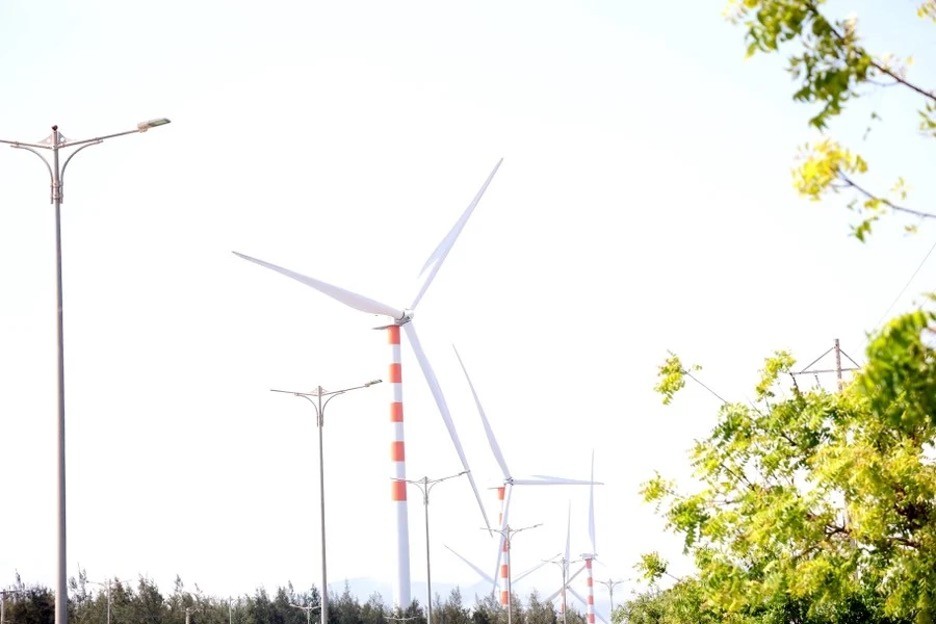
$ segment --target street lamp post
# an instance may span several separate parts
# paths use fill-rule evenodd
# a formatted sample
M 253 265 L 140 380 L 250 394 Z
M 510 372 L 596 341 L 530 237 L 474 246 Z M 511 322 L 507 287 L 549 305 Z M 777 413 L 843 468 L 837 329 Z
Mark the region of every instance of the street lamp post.
M 608 587 L 610 606 L 610 615 L 613 616 L 614 607 L 613 596 L 613 591 L 614 587 L 620 584 L 623 584 L 624 581 L 620 580 L 615 580 L 609 579 L 605 581 L 598 580 L 598 582 Z
M 307 624 L 311 624 L 311 612 L 317 609 L 321 608 L 321 605 L 307 606 L 299 605 L 294 603 L 290 603 L 290 606 L 305 611 L 307 618 Z
M 319 455 L 321 527 L 322 590 L 321 594 L 321 624 L 327 624 L 328 608 L 328 600 L 326 554 L 325 500 L 324 481 L 324 467 L 323 444 L 324 411 L 329 402 L 337 396 L 355 390 L 369 387 L 383 381 L 378 379 L 366 383 L 360 386 L 351 387 L 332 391 L 326 391 L 320 386 L 310 392 L 302 392 L 279 390 L 270 390 L 276 392 L 289 394 L 306 399 L 310 402 L 315 410 L 318 433 Z
M 432 624 L 432 602 L 431 579 L 430 556 L 430 543 L 429 520 L 428 508 L 429 504 L 429 493 L 434 486 L 440 482 L 466 474 L 467 470 L 462 472 L 442 478 L 432 480 L 426 476 L 421 479 L 415 480 L 406 480 L 406 482 L 417 486 L 423 494 L 425 522 L 426 544 L 427 589 L 427 624 Z
M 12 594 L 25 593 L 24 590 L 5 590 L 0 590 L 0 624 L 5 624 L 5 606 L 6 598 L 8 594 Z
M 513 529 L 508 525 L 497 531 L 504 538 L 504 545 L 505 563 L 507 566 L 507 624 L 512 624 L 512 566 L 510 561 L 511 541 L 511 536 L 517 533 L 527 530 L 539 527 L 542 523 L 537 524 L 524 527 L 517 529 Z
M 562 584 L 559 593 L 561 594 L 562 622 L 563 624 L 567 624 L 567 607 L 568 609 L 566 589 L 570 581 L 568 577 L 569 567 L 570 562 L 567 557 L 561 556 L 560 560 L 551 560 L 550 563 L 553 563 L 560 567 L 562 579 Z
M 88 582 L 105 588 L 106 592 L 106 598 L 107 602 L 106 611 L 106 624 L 111 624 L 111 607 L 112 603 L 111 598 L 111 583 L 109 578 L 106 583 L 103 583 L 95 581 L 88 581 Z
M 58 558 L 57 565 L 57 579 L 55 597 L 55 624 L 67 624 L 66 516 L 65 459 L 64 349 L 63 321 L 61 223 L 61 204 L 63 200 L 63 178 L 67 165 L 76 154 L 85 148 L 102 143 L 106 139 L 143 132 L 170 123 L 170 119 L 160 118 L 139 123 L 135 129 L 87 139 L 70 141 L 59 132 L 57 125 L 52 126 L 52 134 L 39 143 L 31 143 L 0 139 L 2 143 L 34 153 L 44 162 L 50 175 L 51 201 L 54 205 L 55 219 L 57 332 L 58 367 L 57 372 L 58 398 L 57 439 L 57 508 L 58 512 L 57 533 Z M 75 148 L 64 160 L 60 163 L 60 149 Z M 42 150 L 52 153 L 52 163 L 43 155 Z

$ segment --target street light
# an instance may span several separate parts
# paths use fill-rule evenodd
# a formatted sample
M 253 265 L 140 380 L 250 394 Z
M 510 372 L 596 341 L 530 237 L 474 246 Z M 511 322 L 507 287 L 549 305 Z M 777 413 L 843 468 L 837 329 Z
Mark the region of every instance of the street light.
M 333 391 L 326 391 L 320 386 L 310 392 L 300 392 L 270 389 L 270 391 L 289 394 L 303 398 L 310 402 L 315 410 L 318 432 L 319 454 L 320 490 L 321 525 L 322 576 L 321 607 L 321 624 L 327 624 L 328 608 L 328 600 L 326 554 L 325 502 L 324 481 L 323 430 L 324 422 L 324 409 L 333 398 L 342 394 L 355 390 L 369 387 L 382 382 L 379 378 L 361 385 Z M 327 397 L 323 403 L 323 397 Z
M 616 585 L 622 584 L 625 582 L 621 580 L 615 580 L 609 579 L 605 581 L 599 580 L 598 582 L 608 587 L 610 606 L 610 616 L 614 617 L 613 616 L 614 607 L 613 596 L 613 590 Z
M 443 481 L 466 474 L 469 471 L 462 471 L 462 472 L 442 478 L 431 480 L 426 476 L 418 480 L 406 480 L 406 483 L 412 484 L 417 486 L 423 494 L 425 515 L 426 549 L 427 583 L 427 624 L 432 624 L 432 603 L 430 557 L 430 544 L 429 521 L 428 509 L 429 501 L 429 493 L 433 486 Z
M 510 562 L 511 540 L 511 536 L 517 533 L 542 526 L 542 522 L 537 524 L 524 527 L 517 529 L 512 529 L 509 525 L 505 525 L 502 529 L 496 531 L 501 535 L 504 540 L 504 545 L 505 563 L 507 567 L 507 624 L 511 624 L 512 620 L 512 584 L 511 580 L 512 574 L 512 567 Z
M 0 624 L 5 624 L 5 609 L 6 595 L 11 594 L 26 593 L 26 590 L 0 590 Z
M 294 603 L 290 603 L 290 606 L 305 611 L 307 616 L 307 624 L 311 624 L 311 611 L 321 608 L 321 605 L 307 606 L 299 605 Z
M 95 581 L 86 581 L 88 582 L 105 588 L 106 590 L 107 609 L 106 610 L 106 624 L 111 624 L 111 607 L 112 603 L 111 598 L 111 583 L 109 578 L 106 583 L 103 583 Z
M 56 291 L 57 313 L 57 353 L 58 367 L 57 372 L 58 394 L 57 451 L 57 507 L 58 511 L 57 534 L 58 555 L 57 568 L 57 582 L 55 596 L 55 624 L 67 624 L 66 529 L 65 446 L 64 361 L 61 223 L 61 204 L 63 200 L 63 178 L 67 165 L 76 154 L 85 148 L 102 143 L 106 139 L 132 134 L 145 132 L 149 129 L 170 123 L 169 119 L 161 118 L 138 123 L 135 129 L 82 140 L 70 141 L 59 132 L 57 124 L 52 126 L 52 135 L 37 143 L 31 143 L 0 139 L 2 143 L 34 153 L 43 161 L 50 175 L 51 194 L 50 201 L 55 208 Z M 61 164 L 59 151 L 66 148 L 75 148 Z M 39 150 L 49 151 L 52 155 L 52 163 Z

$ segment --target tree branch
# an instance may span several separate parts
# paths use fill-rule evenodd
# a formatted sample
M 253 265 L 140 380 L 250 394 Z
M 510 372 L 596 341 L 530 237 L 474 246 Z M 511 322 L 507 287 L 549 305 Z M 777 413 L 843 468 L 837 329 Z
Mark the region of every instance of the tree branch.
M 870 65 L 883 74 L 888 76 L 898 83 L 931 100 L 936 103 L 936 94 L 928 91 L 908 81 L 895 72 L 882 65 L 862 48 L 861 51 L 866 54 L 870 62 Z M 823 20 L 827 25 L 840 44 L 847 44 L 845 36 L 838 31 L 820 12 L 816 3 L 812 1 L 806 3 L 807 9 L 813 14 L 814 18 Z
M 839 170 L 838 177 L 844 182 L 846 186 L 854 189 L 867 198 L 879 201 L 893 210 L 923 218 L 936 218 L 936 214 L 920 211 L 897 205 L 885 198 L 880 197 L 868 191 L 856 183 Z

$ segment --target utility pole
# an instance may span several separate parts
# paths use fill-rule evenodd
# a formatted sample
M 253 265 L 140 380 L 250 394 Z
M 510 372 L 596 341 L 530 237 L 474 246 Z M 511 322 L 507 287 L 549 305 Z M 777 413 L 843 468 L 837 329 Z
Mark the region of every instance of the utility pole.
M 503 551 L 505 563 L 502 567 L 502 571 L 506 565 L 507 573 L 507 624 L 512 624 L 512 591 L 510 558 L 511 544 L 511 536 L 517 533 L 542 526 L 542 522 L 537 524 L 528 526 L 517 529 L 512 529 L 509 524 L 496 532 L 500 533 L 504 540 L 504 544 Z
M 406 483 L 412 484 L 417 486 L 423 494 L 425 523 L 426 545 L 427 590 L 427 624 L 432 624 L 432 597 L 431 582 L 430 549 L 429 514 L 429 493 L 433 486 L 443 481 L 464 475 L 468 471 L 463 471 L 459 473 L 445 477 L 434 479 L 430 479 L 426 476 L 421 479 L 415 480 L 406 480 Z
M 832 373 L 836 374 L 837 388 L 840 393 L 844 387 L 844 383 L 843 372 L 856 371 L 860 369 L 859 365 L 846 353 L 841 348 L 839 338 L 834 339 L 833 347 L 829 349 L 801 370 L 790 372 L 794 385 L 798 387 L 796 380 L 797 376 L 802 375 L 813 375 L 816 380 L 816 384 L 820 386 L 819 375 Z M 835 360 L 835 364 L 834 368 L 812 368 L 830 353 L 834 353 Z M 843 367 L 842 362 L 843 355 L 854 366 L 848 367 Z
M 625 581 L 617 580 L 612 580 L 610 579 L 606 581 L 597 581 L 600 583 L 608 587 L 610 606 L 610 616 L 614 617 L 613 616 L 614 607 L 613 596 L 613 588 L 617 585 L 622 583 Z
M 6 598 L 8 594 L 26 593 L 22 590 L 0 590 L 0 624 L 5 624 L 5 604 Z
M 294 603 L 290 603 L 290 606 L 305 611 L 307 618 L 307 624 L 311 624 L 311 613 L 313 610 L 320 609 L 321 605 L 310 606 L 306 606 L 300 605 Z

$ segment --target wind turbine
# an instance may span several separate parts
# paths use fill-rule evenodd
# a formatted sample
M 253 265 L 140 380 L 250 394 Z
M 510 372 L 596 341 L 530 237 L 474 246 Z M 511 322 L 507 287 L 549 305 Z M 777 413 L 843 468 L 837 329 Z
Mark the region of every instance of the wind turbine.
M 590 552 L 581 554 L 581 560 L 585 564 L 565 580 L 562 587 L 545 600 L 550 601 L 566 590 L 586 605 L 587 624 L 595 624 L 596 614 L 594 607 L 593 570 L 593 563 L 597 558 L 597 553 L 595 535 L 594 506 L 594 488 L 591 484 L 589 492 L 589 502 L 588 521 Z M 586 571 L 587 598 L 582 598 L 570 585 L 571 581 L 577 577 L 582 571 Z M 594 483 L 594 453 L 592 453 L 591 464 L 591 483 Z M 607 624 L 607 620 L 598 614 L 598 619 Z M 567 541 L 566 559 L 568 559 L 568 543 Z
M 423 350 L 412 320 L 415 309 L 428 288 L 501 164 L 502 158 L 495 166 L 480 189 L 454 225 L 429 256 L 420 273 L 424 277 L 415 297 L 409 306 L 401 309 L 270 263 L 236 252 L 237 256 L 282 274 L 313 288 L 352 308 L 367 313 L 389 317 L 391 323 L 377 329 L 386 329 L 391 347 L 391 360 L 389 376 L 393 394 L 390 412 L 393 434 L 391 445 L 392 479 L 391 499 L 396 513 L 397 559 L 397 576 L 395 586 L 395 604 L 404 610 L 411 604 L 408 525 L 403 416 L 400 338 L 400 327 L 404 330 L 435 401 L 472 488 L 486 526 L 491 530 L 481 499 L 436 375 Z
M 591 486 L 589 492 L 589 501 L 588 524 L 591 551 L 581 555 L 584 560 L 587 574 L 586 580 L 588 593 L 587 598 L 587 624 L 595 624 L 594 593 L 593 582 L 593 562 L 597 556 L 596 542 L 595 537 L 594 504 L 593 486 Z M 591 465 L 591 475 L 592 481 L 594 476 L 594 452 L 592 452 Z
M 485 572 L 478 566 L 447 545 L 443 546 L 463 562 L 474 570 L 477 575 L 484 581 L 492 587 L 496 586 L 495 579 Z M 545 564 L 550 562 L 550 560 L 545 560 L 528 569 L 517 576 L 513 577 L 512 582 L 516 583 L 543 567 Z
M 500 602 L 503 607 L 508 607 L 510 598 L 508 586 L 510 582 L 509 560 L 506 553 L 509 548 L 509 537 L 504 533 L 508 527 L 509 508 L 513 486 L 542 485 L 594 485 L 593 480 L 589 481 L 539 475 L 520 479 L 514 478 L 508 468 L 506 462 L 466 368 L 463 363 L 457 350 L 453 347 L 454 351 L 468 383 L 485 430 L 491 449 L 502 472 L 504 480 L 502 486 L 498 487 L 498 497 L 501 502 L 501 511 L 499 519 L 501 537 L 498 550 L 497 567 L 501 585 Z

